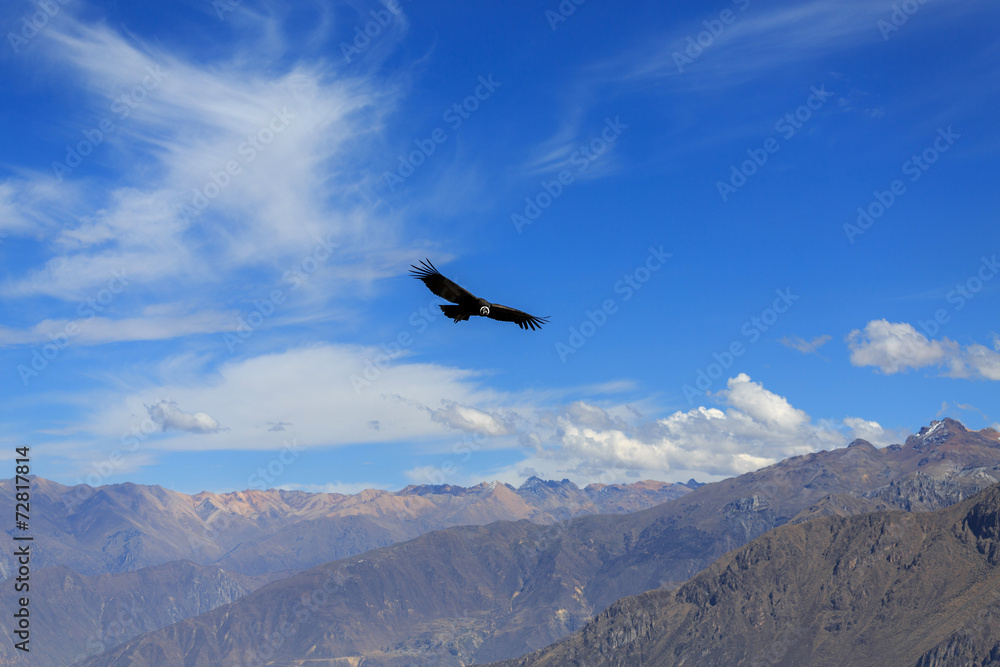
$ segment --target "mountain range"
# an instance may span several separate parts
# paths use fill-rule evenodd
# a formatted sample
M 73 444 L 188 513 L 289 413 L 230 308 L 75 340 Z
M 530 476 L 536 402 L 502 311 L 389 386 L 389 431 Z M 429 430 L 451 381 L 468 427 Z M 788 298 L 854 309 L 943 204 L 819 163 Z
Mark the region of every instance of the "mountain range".
M 172 624 L 235 601 L 263 585 L 315 565 L 409 539 L 428 531 L 452 525 L 488 523 L 508 517 L 543 522 L 590 513 L 619 512 L 650 507 L 692 491 L 698 483 L 672 484 L 651 481 L 580 488 L 568 480 L 557 482 L 530 478 L 518 489 L 500 483 L 485 483 L 469 488 L 448 485 L 410 486 L 396 492 L 368 490 L 352 495 L 276 490 L 186 495 L 160 487 L 131 484 L 68 487 L 37 477 L 32 478 L 32 588 L 46 593 L 32 598 L 35 628 L 31 665 L 64 665 L 109 650 L 127 639 Z M 0 574 L 7 579 L 15 569 L 11 532 L 0 533 Z M 0 664 L 18 664 L 8 624 L 0 624 Z M 0 481 L 0 497 L 13 508 L 13 480 Z
M 904 443 L 879 449 L 860 439 L 845 448 L 795 457 L 745 475 L 706 485 L 660 505 L 625 515 L 588 515 L 547 525 L 516 520 L 433 531 L 409 541 L 328 563 L 273 582 L 233 602 L 159 630 L 135 638 L 83 665 L 240 664 L 305 664 L 303 660 L 356 665 L 459 665 L 508 659 L 541 649 L 575 632 L 625 595 L 667 596 L 711 564 L 749 542 L 782 525 L 790 536 L 841 525 L 865 513 L 904 510 L 934 511 L 965 500 L 1000 481 L 1000 435 L 995 430 L 969 431 L 957 421 L 946 419 L 923 428 Z M 909 548 L 918 555 L 924 538 L 909 528 L 900 539 L 917 540 Z M 773 625 L 778 641 L 795 630 Z M 711 595 L 690 604 L 715 607 Z M 640 664 L 627 657 L 607 664 Z M 835 604 L 849 604 L 847 588 Z M 626 628 L 623 638 L 636 634 Z
M 591 485 L 582 490 L 570 481 L 547 482 L 531 477 L 519 489 L 492 481 L 468 488 L 448 485 L 409 486 L 397 492 L 369 489 L 353 495 L 279 490 L 251 490 L 221 494 L 206 492 L 188 495 L 162 488 L 129 483 L 95 487 L 84 485 L 68 487 L 35 476 L 32 486 L 35 568 L 63 565 L 87 575 L 130 571 L 183 559 L 251 575 L 302 569 L 415 537 L 428 531 L 456 525 L 479 525 L 502 519 L 523 519 L 544 523 L 584 514 L 625 512 L 651 507 L 689 492 L 697 486 L 648 481 L 624 485 Z M 0 579 L 7 579 L 13 570 L 12 542 L 8 533 L 0 533 Z M 0 481 L 0 500 L 13 507 L 13 479 Z

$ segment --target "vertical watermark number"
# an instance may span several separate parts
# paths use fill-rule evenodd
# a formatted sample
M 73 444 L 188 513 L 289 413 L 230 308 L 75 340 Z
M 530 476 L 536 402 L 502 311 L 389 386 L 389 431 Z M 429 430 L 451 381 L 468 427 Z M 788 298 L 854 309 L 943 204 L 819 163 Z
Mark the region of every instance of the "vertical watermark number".
M 13 614 L 14 624 L 12 635 L 21 641 L 14 641 L 15 648 L 29 653 L 30 630 L 29 593 L 30 567 L 30 543 L 33 538 L 29 533 L 30 509 L 30 469 L 29 446 L 16 448 L 15 489 L 15 529 L 13 537 L 15 543 L 14 554 L 17 565 L 17 575 L 14 579 L 14 589 L 18 596 L 17 611 Z

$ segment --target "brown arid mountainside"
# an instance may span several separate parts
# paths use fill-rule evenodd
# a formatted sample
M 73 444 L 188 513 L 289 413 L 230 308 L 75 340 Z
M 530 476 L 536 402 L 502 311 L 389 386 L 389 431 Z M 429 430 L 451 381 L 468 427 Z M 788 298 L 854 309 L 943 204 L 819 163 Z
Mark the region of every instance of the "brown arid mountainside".
M 901 503 L 932 510 L 935 503 L 968 496 L 1000 480 L 1000 446 L 995 431 L 971 432 L 950 419 L 925 428 L 902 445 L 879 449 L 857 440 L 850 447 L 797 457 L 739 477 L 707 485 L 660 506 L 627 515 L 586 516 L 546 526 L 523 521 L 437 531 L 403 544 L 324 565 L 269 585 L 232 604 L 131 641 L 87 665 L 240 664 L 249 649 L 257 652 L 263 664 L 297 665 L 306 660 L 364 659 L 365 667 L 396 665 L 456 666 L 512 658 L 546 646 L 575 631 L 617 599 L 684 582 L 724 554 L 781 525 L 812 516 L 835 518 Z M 937 495 L 926 496 L 924 483 L 901 484 L 919 475 L 939 482 Z M 323 599 L 305 612 L 302 595 L 316 593 Z M 898 492 L 879 494 L 895 481 Z M 906 497 L 906 488 L 919 495 Z M 951 479 L 955 488 L 944 492 Z
M 31 666 L 63 665 L 105 652 L 134 637 L 225 605 L 272 581 L 316 565 L 408 539 L 445 525 L 486 523 L 509 517 L 551 522 L 562 517 L 620 509 L 621 503 L 646 508 L 691 491 L 687 485 L 649 482 L 615 486 L 613 498 L 595 488 L 580 489 L 567 480 L 552 483 L 533 479 L 519 489 L 489 482 L 468 488 L 445 485 L 410 486 L 396 493 L 370 489 L 354 495 L 273 490 L 187 495 L 157 487 L 128 484 L 99 487 L 66 487 L 35 476 L 32 499 L 35 534 L 32 549 L 32 589 L 45 594 L 31 597 L 36 630 Z M 3 532 L 0 538 L 7 545 L 0 556 L 0 569 L 6 577 L 12 570 L 12 535 Z M 20 656 L 9 640 L 0 649 L 0 665 L 15 664 Z M 0 483 L 0 493 L 13 505 L 9 480 Z M 0 635 L 8 639 L 9 626 Z
M 598 612 L 619 597 L 687 580 L 719 556 L 782 524 L 806 516 L 895 508 L 931 510 L 945 507 L 1000 481 L 1000 433 L 990 428 L 971 432 L 959 422 L 946 418 L 909 437 L 905 444 L 878 449 L 864 440 L 856 440 L 846 448 L 794 457 L 744 475 L 704 486 L 678 500 L 630 517 L 635 523 L 651 517 L 623 557 L 608 565 L 588 587 L 587 594 Z M 927 495 L 917 480 L 930 478 L 951 492 Z M 847 496 L 838 504 L 837 497 Z
M 675 591 L 654 591 L 620 600 L 565 641 L 522 658 L 495 663 L 492 667 L 611 667 L 696 665 L 703 666 L 808 666 L 877 665 L 906 667 L 983 666 L 1000 664 L 1000 488 L 998 484 L 952 507 L 928 513 L 881 512 L 845 517 L 829 516 L 775 530 L 726 555 Z
M 32 623 L 30 662 L 24 662 L 24 654 L 15 649 L 10 624 L 0 624 L 0 665 L 28 664 L 39 667 L 67 665 L 104 652 L 133 637 L 208 611 L 221 605 L 230 603 L 282 575 L 276 574 L 250 576 L 227 572 L 217 567 L 197 565 L 187 561 L 174 561 L 132 572 L 86 576 L 62 566 L 41 569 L 30 573 L 30 608 Z
M 205 492 L 189 495 L 158 487 L 128 483 L 97 487 L 68 487 L 34 476 L 31 486 L 35 534 L 33 568 L 64 566 L 86 575 L 132 571 L 177 560 L 216 565 L 229 571 L 255 575 L 306 568 L 407 540 L 429 531 L 456 525 L 478 525 L 500 520 L 524 519 L 544 523 L 575 516 L 648 508 L 690 492 L 692 485 L 646 482 L 616 486 L 616 494 L 602 493 L 600 488 L 580 489 L 567 480 L 546 483 L 532 478 L 519 489 L 494 482 L 467 488 L 447 485 L 409 486 L 397 492 L 369 489 L 353 495 L 277 490 L 250 490 L 220 494 Z M 13 542 L 8 533 L 0 533 L 0 579 L 7 579 L 12 571 Z M 13 508 L 13 480 L 0 480 L 0 500 Z M 545 486 L 547 493 L 538 494 L 535 487 Z
M 430 533 L 410 542 L 321 566 L 264 587 L 234 603 L 147 635 L 83 664 L 88 665 L 174 665 L 298 664 L 298 659 L 323 660 L 366 657 L 364 665 L 397 664 L 441 665 L 466 663 L 482 644 L 485 631 L 502 621 L 517 604 L 518 593 L 533 574 L 546 567 L 538 562 L 545 557 L 544 527 L 524 521 L 495 523 L 488 527 L 461 527 Z M 567 579 L 578 569 L 593 568 L 585 555 L 573 554 L 574 562 L 564 563 L 558 568 Z

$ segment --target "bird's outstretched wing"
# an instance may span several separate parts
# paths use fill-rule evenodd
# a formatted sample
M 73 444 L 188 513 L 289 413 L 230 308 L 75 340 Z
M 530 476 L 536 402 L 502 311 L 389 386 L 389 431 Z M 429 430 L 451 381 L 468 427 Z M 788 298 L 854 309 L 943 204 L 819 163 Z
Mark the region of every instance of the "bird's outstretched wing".
M 548 322 L 549 317 L 536 317 L 519 310 L 498 304 L 490 304 L 488 317 L 492 319 L 500 321 L 513 322 L 523 329 L 539 329 L 543 324 Z
M 410 275 L 423 281 L 426 286 L 436 295 L 456 304 L 464 304 L 477 301 L 476 297 L 468 291 L 441 274 L 428 259 L 420 262 L 421 266 L 411 265 Z

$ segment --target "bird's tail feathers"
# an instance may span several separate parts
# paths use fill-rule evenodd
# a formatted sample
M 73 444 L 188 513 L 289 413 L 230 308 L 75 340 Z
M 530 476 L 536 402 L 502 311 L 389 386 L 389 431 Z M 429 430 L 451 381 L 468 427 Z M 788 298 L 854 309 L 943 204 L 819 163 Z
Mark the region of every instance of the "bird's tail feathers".
M 464 313 L 459 305 L 440 305 L 440 307 L 445 316 L 452 318 L 455 323 L 469 319 L 469 315 Z

